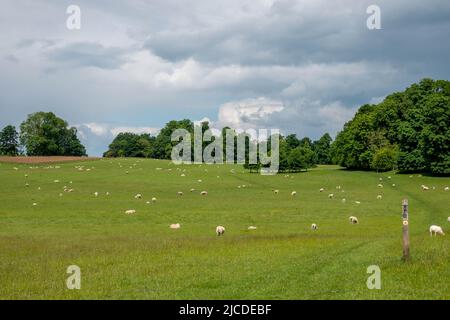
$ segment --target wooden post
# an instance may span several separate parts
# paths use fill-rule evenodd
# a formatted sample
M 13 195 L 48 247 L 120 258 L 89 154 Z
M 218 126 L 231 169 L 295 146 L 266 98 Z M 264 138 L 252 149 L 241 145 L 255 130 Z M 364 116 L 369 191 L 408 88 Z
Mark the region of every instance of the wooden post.
M 409 218 L 408 205 L 408 201 L 409 200 L 405 199 L 402 202 L 402 209 L 403 229 L 403 259 L 404 261 L 409 260 L 410 256 L 410 251 L 409 230 Z

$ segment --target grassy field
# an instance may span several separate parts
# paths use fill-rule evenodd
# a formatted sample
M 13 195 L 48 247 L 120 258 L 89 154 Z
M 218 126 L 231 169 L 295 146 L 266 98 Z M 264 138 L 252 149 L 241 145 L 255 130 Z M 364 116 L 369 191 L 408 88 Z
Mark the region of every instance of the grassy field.
M 0 299 L 426 299 L 450 299 L 450 293 L 450 214 L 450 191 L 444 191 L 444 186 L 450 186 L 450 178 L 345 171 L 333 166 L 321 166 L 306 173 L 266 176 L 244 172 L 241 166 L 192 165 L 176 166 L 166 161 L 125 159 L 116 159 L 46 165 L 0 164 Z M 412 261 L 402 263 L 401 200 L 409 198 Z M 79 265 L 82 275 L 81 290 L 67 290 L 66 285 L 66 270 L 69 265 Z M 382 290 L 369 290 L 366 285 L 367 269 L 371 264 L 381 267 Z M 428 229 L 431 224 L 442 225 L 447 236 L 430 237 Z M 217 237 L 214 230 L 218 224 L 226 227 L 225 237 Z M 359 217 L 359 225 L 352 225 L 347 221 L 350 214 Z M 421 183 L 436 188 L 427 192 L 421 190 Z M 168 227 L 173 223 L 181 223 L 181 229 L 173 230 Z M 138 212 L 131 216 L 123 214 L 129 208 Z M 75 190 L 71 193 L 63 192 L 64 185 Z M 319 230 L 311 231 L 311 223 L 317 223 Z M 142 200 L 133 199 L 138 192 L 144 196 Z M 153 196 L 158 199 L 156 203 L 146 204 Z M 380 176 L 385 188 L 377 188 Z M 257 230 L 247 231 L 249 225 L 257 226 Z M 202 190 L 208 191 L 208 196 L 200 196 Z M 279 195 L 274 194 L 271 189 L 280 189 Z M 334 193 L 334 199 L 328 199 L 328 193 Z M 184 191 L 184 196 L 177 196 L 177 191 Z M 297 191 L 297 197 L 290 196 L 293 190 Z M 74 167 L 84 166 L 82 172 Z

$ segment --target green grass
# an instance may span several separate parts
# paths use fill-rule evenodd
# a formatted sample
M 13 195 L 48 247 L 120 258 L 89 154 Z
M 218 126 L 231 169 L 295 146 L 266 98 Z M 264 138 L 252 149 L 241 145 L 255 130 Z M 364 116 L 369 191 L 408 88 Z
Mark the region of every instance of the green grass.
M 450 184 L 450 178 L 402 175 L 390 173 L 351 172 L 332 166 L 322 166 L 306 173 L 266 176 L 244 172 L 241 166 L 221 165 L 187 165 L 178 167 L 165 161 L 126 159 L 117 159 L 59 164 L 60 168 L 47 168 L 45 164 L 31 170 L 29 165 L 0 164 L 0 299 L 450 299 L 450 236 L 431 238 L 427 230 L 431 224 L 439 224 L 450 234 L 450 192 L 445 192 L 444 187 Z M 412 261 L 402 262 L 401 199 L 409 198 Z M 75 264 L 82 269 L 82 290 L 68 290 L 65 283 L 67 266 Z M 366 268 L 371 265 L 379 265 L 382 273 L 382 290 L 368 290 Z M 226 227 L 225 237 L 217 237 L 214 230 L 218 224 Z M 348 218 L 351 214 L 359 217 L 360 225 L 349 225 Z M 90 171 L 77 171 L 76 164 L 94 168 Z M 420 184 L 437 187 L 427 192 L 421 191 Z M 173 223 L 181 223 L 181 230 L 171 230 L 168 226 Z M 126 209 L 138 210 L 134 217 L 123 214 Z M 318 224 L 319 230 L 314 232 L 309 229 L 312 222 Z M 74 189 L 74 193 L 63 193 L 64 185 Z M 383 177 L 384 189 L 377 188 L 379 177 Z M 145 196 L 141 201 L 133 198 L 138 192 Z M 153 196 L 159 200 L 155 203 L 146 204 Z M 247 231 L 249 225 L 258 226 L 257 230 Z M 209 194 L 205 197 L 198 193 L 206 189 Z M 328 199 L 328 193 L 335 193 L 335 199 Z M 292 190 L 297 190 L 297 198 L 290 195 Z M 183 191 L 185 196 L 177 197 L 177 191 Z M 335 189 L 340 184 L 345 193 Z M 384 195 L 382 200 L 376 200 L 378 194 Z M 276 196 L 271 189 L 280 189 Z M 94 192 L 101 193 L 97 199 Z

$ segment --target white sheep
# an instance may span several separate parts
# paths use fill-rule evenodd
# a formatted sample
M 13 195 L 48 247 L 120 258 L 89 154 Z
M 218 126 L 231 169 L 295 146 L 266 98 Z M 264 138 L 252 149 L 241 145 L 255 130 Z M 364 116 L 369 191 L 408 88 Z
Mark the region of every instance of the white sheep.
M 329 198 L 331 199 L 334 198 L 334 194 L 329 194 L 328 197 Z
M 361 204 L 361 202 L 359 201 L 355 201 L 355 204 Z
M 325 189 L 324 188 L 320 188 L 319 191 L 319 192 L 323 192 Z
M 142 195 L 140 194 L 136 194 L 134 198 L 137 199 L 142 199 Z
M 392 184 L 392 187 L 396 187 L 396 184 Z
M 180 229 L 181 225 L 178 223 L 174 224 L 171 224 L 170 227 L 172 229 Z
M 383 199 L 382 198 L 382 195 L 378 195 L 377 198 L 379 200 Z
M 249 225 L 248 230 L 255 230 L 258 228 L 255 226 L 250 226 Z
M 429 189 L 430 188 L 424 185 L 421 185 L 422 190 L 424 191 L 428 191 Z
M 207 191 L 203 191 L 202 190 L 201 195 L 204 196 L 208 195 L 208 192 Z
M 196 189 L 192 188 L 191 187 L 190 192 L 194 192 L 195 190 Z
M 280 193 L 279 192 L 279 191 L 280 190 L 276 189 L 272 191 L 276 194 Z
M 318 228 L 317 224 L 313 223 L 311 226 L 311 229 L 314 230 L 318 230 Z
M 350 216 L 349 218 L 349 222 L 352 224 L 357 224 L 359 223 L 358 218 L 354 216 Z
M 216 228 L 216 232 L 217 236 L 219 236 L 224 235 L 225 231 L 225 228 L 222 226 L 217 226 Z
M 342 203 L 346 203 L 346 198 L 343 198 L 342 201 Z
M 183 196 L 183 192 L 180 191 L 176 194 L 179 196 Z
M 448 218 L 448 222 L 450 222 L 450 215 Z
M 378 184 L 379 189 L 380 188 L 383 188 L 383 184 L 379 183 L 381 184 Z
M 97 197 L 98 197 L 99 193 L 98 192 L 94 192 L 94 196 Z
M 153 197 L 152 200 L 153 203 L 157 201 L 157 198 Z
M 434 235 L 432 234 L 434 233 L 435 237 L 437 234 L 444 235 L 446 234 L 444 233 L 442 228 L 441 227 L 436 225 L 432 225 L 431 227 L 430 225 L 429 233 L 430 231 L 430 236 Z
M 444 189 L 444 191 L 449 191 L 449 187 L 447 185 Z
M 130 215 L 137 213 L 136 212 L 136 210 L 127 210 L 126 209 L 125 214 Z
M 297 192 L 296 191 L 292 191 L 291 194 L 291 196 L 296 196 L 297 194 Z

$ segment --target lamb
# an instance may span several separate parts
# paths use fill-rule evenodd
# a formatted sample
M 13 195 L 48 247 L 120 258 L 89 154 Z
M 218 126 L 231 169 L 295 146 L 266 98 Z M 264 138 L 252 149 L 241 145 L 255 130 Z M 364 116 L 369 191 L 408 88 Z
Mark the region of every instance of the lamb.
M 203 191 L 202 190 L 201 195 L 204 196 L 208 195 L 208 192 L 207 191 Z
M 292 191 L 291 194 L 291 196 L 296 196 L 297 194 L 297 192 L 296 191 Z
M 124 212 L 126 213 L 124 214 L 131 215 L 136 213 L 136 210 L 128 210 Z
M 352 224 L 357 224 L 359 223 L 358 218 L 354 216 L 350 216 L 349 218 L 349 222 Z
M 442 228 L 441 227 L 436 225 L 432 225 L 429 230 L 430 232 L 430 236 L 432 236 L 434 232 L 435 237 L 437 234 L 444 235 L 446 234 L 444 233 Z
M 311 225 L 311 229 L 314 230 L 318 230 L 318 226 L 314 223 Z
M 171 224 L 170 227 L 172 229 L 180 229 L 181 225 L 178 223 L 174 224 Z
M 224 235 L 225 231 L 225 228 L 222 226 L 217 226 L 216 228 L 216 232 L 217 236 L 220 236 Z
M 140 194 L 136 194 L 134 198 L 137 199 L 142 199 L 142 195 Z

